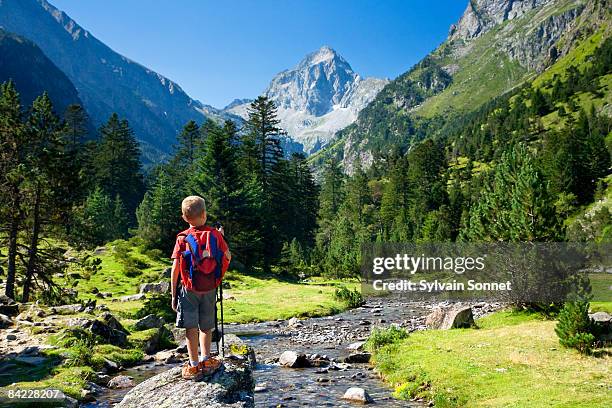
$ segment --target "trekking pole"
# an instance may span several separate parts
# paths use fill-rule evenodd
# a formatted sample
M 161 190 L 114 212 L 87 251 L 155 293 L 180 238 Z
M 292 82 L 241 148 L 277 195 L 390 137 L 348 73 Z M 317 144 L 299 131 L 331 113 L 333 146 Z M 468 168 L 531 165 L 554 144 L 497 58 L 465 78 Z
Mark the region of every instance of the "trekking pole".
M 223 285 L 222 282 L 219 286 L 220 300 L 220 308 L 221 328 L 221 355 L 223 359 L 224 357 L 224 324 L 223 303 Z
M 214 332 L 213 339 L 215 343 L 218 355 L 220 354 L 219 343 L 219 337 L 218 322 L 217 311 L 218 292 L 218 288 L 215 288 L 215 296 L 214 317 L 214 323 L 215 327 Z

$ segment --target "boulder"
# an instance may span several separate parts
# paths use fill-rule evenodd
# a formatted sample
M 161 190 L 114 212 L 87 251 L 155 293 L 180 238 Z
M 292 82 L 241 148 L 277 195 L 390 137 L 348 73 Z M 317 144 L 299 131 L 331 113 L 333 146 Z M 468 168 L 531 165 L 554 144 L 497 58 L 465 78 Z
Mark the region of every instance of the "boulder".
M 589 317 L 596 323 L 604 325 L 612 323 L 612 315 L 606 312 L 602 311 L 591 314 L 589 314 Z
M 163 327 L 150 329 L 134 333 L 129 337 L 129 341 L 147 354 L 153 354 L 161 349 L 165 339 L 167 340 L 171 336 L 165 326 L 161 326 Z
M 254 383 L 251 369 L 249 364 L 244 364 L 224 361 L 224 365 L 211 376 L 205 377 L 200 381 L 186 381 L 181 378 L 181 367 L 176 367 L 150 378 L 139 384 L 128 392 L 121 402 L 114 407 L 119 408 L 148 408 L 171 407 L 208 408 L 250 408 L 254 406 Z
M 357 387 L 352 387 L 347 389 L 342 398 L 343 399 L 364 404 L 374 403 L 374 401 L 371 397 L 363 388 Z
M 104 313 L 102 316 L 102 320 L 86 318 L 77 318 L 69 319 L 67 323 L 68 327 L 76 327 L 87 330 L 100 337 L 106 342 L 121 347 L 127 346 L 127 333 L 116 319 L 109 313 Z
M 282 366 L 292 368 L 301 368 L 309 366 L 308 360 L 305 354 L 292 351 L 285 351 L 280 355 L 279 360 L 279 364 Z
M 175 350 L 168 350 L 166 351 L 161 351 L 156 353 L 153 357 L 154 360 L 162 362 L 166 364 L 171 364 L 180 362 L 182 359 L 178 352 Z
M 19 305 L 11 298 L 5 295 L 0 295 L 0 314 L 11 316 L 16 316 L 19 312 Z
M 165 293 L 169 292 L 170 288 L 170 284 L 169 281 L 160 281 L 162 282 L 154 283 L 145 283 L 140 286 L 140 294 L 151 293 Z
M 123 375 L 119 375 L 119 376 L 114 377 L 109 381 L 108 386 L 109 388 L 114 389 L 130 388 L 134 386 L 134 383 L 131 377 Z
M 154 328 L 161 328 L 164 324 L 164 320 L 160 317 L 154 314 L 150 314 L 142 318 L 136 322 L 134 327 L 138 330 L 144 330 Z
M 70 304 L 72 305 L 68 305 L 56 306 L 51 308 L 51 313 L 54 314 L 66 315 L 79 313 L 85 310 L 85 306 L 81 304 Z
M 302 327 L 303 325 L 297 317 L 291 317 L 293 318 L 289 319 L 287 323 L 289 327 Z
M 3 314 L 0 314 L 0 329 L 4 329 L 12 325 L 13 323 L 11 319 L 7 316 Z
M 361 352 L 359 353 L 355 353 L 348 356 L 343 359 L 343 362 L 348 363 L 366 363 L 370 362 L 371 354 L 366 352 Z
M 436 329 L 447 330 L 453 328 L 465 328 L 474 326 L 474 320 L 471 307 L 467 306 L 456 306 L 448 308 L 438 308 L 436 309 L 426 317 L 426 325 L 428 329 Z

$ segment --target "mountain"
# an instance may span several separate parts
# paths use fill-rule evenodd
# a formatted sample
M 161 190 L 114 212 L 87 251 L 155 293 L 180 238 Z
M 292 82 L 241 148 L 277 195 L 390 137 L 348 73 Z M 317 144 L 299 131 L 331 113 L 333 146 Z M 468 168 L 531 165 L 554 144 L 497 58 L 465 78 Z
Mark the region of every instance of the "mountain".
M 446 41 L 408 71 L 386 85 L 368 106 L 361 111 L 355 123 L 338 133 L 330 147 L 311 159 L 314 164 L 319 164 L 332 155 L 342 159 L 346 171 L 351 173 L 357 159 L 365 166 L 370 166 L 376 154 L 384 154 L 395 146 L 408 148 L 413 141 L 432 136 L 447 119 L 476 109 L 484 103 L 511 90 L 541 73 L 596 32 L 610 32 L 610 14 L 608 0 L 471 0 L 457 24 L 451 26 Z
M 24 107 L 29 106 L 36 97 L 47 91 L 54 105 L 57 114 L 62 114 L 70 104 L 82 104 L 75 87 L 62 71 L 54 65 L 36 45 L 27 39 L 0 29 L 0 76 L 0 82 L 12 80 L 20 94 L 21 102 Z
M 204 121 L 208 117 L 218 118 L 226 115 L 189 97 L 175 82 L 115 52 L 65 14 L 45 0 L 0 0 L 0 26 L 34 42 L 57 67 L 62 70 L 75 86 L 82 101 L 96 127 L 106 121 L 114 111 L 128 120 L 141 144 L 144 157 L 154 161 L 159 160 L 160 154 L 167 153 L 175 142 L 177 133 L 188 120 Z
M 358 114 L 376 95 L 388 81 L 383 79 L 371 78 L 363 78 L 354 72 L 348 62 L 334 50 L 326 45 L 307 55 L 295 68 L 281 72 L 274 77 L 264 93 L 274 100 L 278 107 L 278 114 L 283 128 L 293 140 L 302 144 L 307 153 L 314 153 L 331 140 L 335 132 L 349 125 L 356 119 Z M 246 111 L 249 101 L 241 104 L 234 100 L 224 111 L 246 118 Z

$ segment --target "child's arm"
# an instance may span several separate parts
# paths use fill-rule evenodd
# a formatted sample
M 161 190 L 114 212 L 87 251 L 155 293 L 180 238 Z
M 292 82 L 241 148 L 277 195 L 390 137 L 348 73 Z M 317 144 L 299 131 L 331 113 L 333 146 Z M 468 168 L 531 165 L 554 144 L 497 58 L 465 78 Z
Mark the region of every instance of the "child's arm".
M 174 258 L 171 273 L 171 286 L 172 304 L 172 308 L 176 313 L 177 309 L 177 301 L 176 303 L 177 296 L 177 292 L 176 294 L 179 274 L 178 259 Z

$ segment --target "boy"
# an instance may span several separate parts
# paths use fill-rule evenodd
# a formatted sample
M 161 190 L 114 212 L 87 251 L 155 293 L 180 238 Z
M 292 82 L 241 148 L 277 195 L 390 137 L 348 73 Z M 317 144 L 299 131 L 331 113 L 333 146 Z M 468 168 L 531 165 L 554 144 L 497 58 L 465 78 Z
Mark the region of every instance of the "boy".
M 182 217 L 190 226 L 188 230 L 184 231 L 178 235 L 172 256 L 173 262 L 171 277 L 172 308 L 177 314 L 176 327 L 186 328 L 186 342 L 190 361 L 185 364 L 182 369 L 182 375 L 184 379 L 197 379 L 204 373 L 212 373 L 221 365 L 221 361 L 210 356 L 212 336 L 212 328 L 214 327 L 215 315 L 216 290 L 200 291 L 195 289 L 197 280 L 215 279 L 213 273 L 205 277 L 199 270 L 191 275 L 180 266 L 183 252 L 192 249 L 190 244 L 185 240 L 188 234 L 198 235 L 199 233 L 206 232 L 216 240 L 218 250 L 223 254 L 223 270 L 227 269 L 231 256 L 228 247 L 223 238 L 222 229 L 218 231 L 205 225 L 207 217 L 204 199 L 198 196 L 188 196 L 182 202 Z M 216 266 L 214 260 L 205 248 L 201 250 L 203 261 Z M 179 274 L 183 283 L 178 294 L 177 289 Z M 201 352 L 198 358 L 198 340 Z

